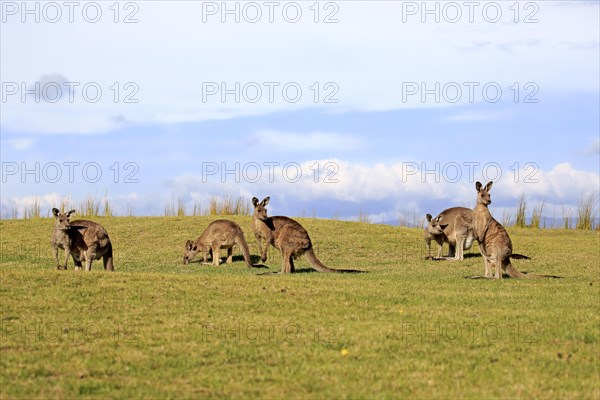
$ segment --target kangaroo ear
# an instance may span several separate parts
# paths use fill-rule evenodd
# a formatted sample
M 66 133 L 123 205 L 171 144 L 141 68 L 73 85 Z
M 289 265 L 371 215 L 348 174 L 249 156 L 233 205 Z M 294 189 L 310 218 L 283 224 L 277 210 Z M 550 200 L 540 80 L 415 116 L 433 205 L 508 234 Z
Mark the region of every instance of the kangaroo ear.
M 74 214 L 75 214 L 76 211 L 73 209 L 69 211 L 66 214 L 67 217 L 69 217 Z
M 257 206 L 259 202 L 258 198 L 254 197 L 252 199 L 252 203 L 255 208 Z
M 263 199 L 262 203 L 261 203 L 263 207 L 267 205 L 268 204 L 270 200 L 270 196 L 268 196 L 264 199 Z
M 432 215 L 430 214 L 426 214 L 426 217 L 427 221 L 431 221 L 432 217 Z
M 481 182 L 477 181 L 475 185 L 477 192 L 479 192 L 482 186 Z
M 485 190 L 489 192 L 492 186 L 493 182 L 491 180 L 490 183 L 489 181 L 485 187 Z
M 59 217 L 58 216 L 60 212 L 57 208 L 52 208 L 52 212 L 55 217 Z
M 441 222 L 443 218 L 443 214 L 440 214 L 436 219 L 436 221 L 437 223 Z
M 192 249 L 194 251 L 198 250 L 197 249 L 197 247 L 195 244 Z
M 186 243 L 185 247 L 187 250 L 191 250 L 193 242 L 191 240 L 187 240 Z

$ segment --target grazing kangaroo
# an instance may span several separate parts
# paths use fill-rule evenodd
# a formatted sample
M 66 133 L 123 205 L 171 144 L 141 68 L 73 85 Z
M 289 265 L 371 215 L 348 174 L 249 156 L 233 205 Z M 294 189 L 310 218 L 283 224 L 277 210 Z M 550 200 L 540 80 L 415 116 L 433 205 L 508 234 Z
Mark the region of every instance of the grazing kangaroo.
M 338 273 L 358 273 L 367 271 L 350 270 L 346 269 L 333 269 L 326 266 L 319 261 L 314 252 L 311 240 L 306 230 L 296 221 L 290 218 L 283 216 L 268 217 L 266 207 L 271 197 L 267 197 L 260 203 L 257 197 L 253 197 L 252 202 L 254 206 L 253 223 L 253 229 L 258 243 L 262 261 L 265 262 L 267 258 L 267 251 L 270 244 L 281 251 L 283 261 L 282 270 L 274 273 L 291 273 L 295 272 L 293 260 L 304 254 L 312 267 L 319 272 Z M 262 240 L 265 240 L 265 248 L 262 247 Z
M 243 257 L 247 267 L 250 268 L 256 267 L 251 263 L 250 253 L 242 229 L 237 223 L 227 220 L 216 220 L 210 224 L 196 241 L 195 243 L 190 240 L 186 242 L 183 264 L 187 264 L 201 251 L 203 255 L 203 261 L 207 261 L 209 252 L 212 251 L 212 264 L 216 266 L 220 265 L 220 249 L 227 249 L 227 264 L 232 263 L 232 254 L 233 246 L 237 244 L 242 251 Z
M 75 270 L 81 270 L 82 266 L 82 261 L 85 261 L 85 271 L 91 271 L 92 260 L 99 260 L 102 256 L 104 265 L 104 269 L 108 271 L 114 271 L 112 245 L 107 232 L 103 226 L 94 222 L 87 220 L 81 220 L 69 221 L 70 217 L 75 213 L 75 210 L 71 210 L 64 214 L 60 212 L 57 208 L 53 208 L 52 211 L 55 218 L 55 226 L 51 238 L 51 244 L 57 265 L 57 269 L 66 271 L 69 257 L 71 254 L 75 266 Z M 59 248 L 64 250 L 64 266 L 60 264 L 58 254 Z
M 478 241 L 481 253 L 484 258 L 485 272 L 483 277 L 479 276 L 469 278 L 490 278 L 502 279 L 502 272 L 506 272 L 511 278 L 559 278 L 558 276 L 546 275 L 525 274 L 520 272 L 513 267 L 510 260 L 512 256 L 512 243 L 506 229 L 498 222 L 493 218 L 488 208 L 491 201 L 489 192 L 492 186 L 493 182 L 490 181 L 484 188 L 480 182 L 476 182 L 477 198 L 477 203 L 473 213 L 473 228 Z M 495 276 L 492 276 L 492 268 L 495 267 Z

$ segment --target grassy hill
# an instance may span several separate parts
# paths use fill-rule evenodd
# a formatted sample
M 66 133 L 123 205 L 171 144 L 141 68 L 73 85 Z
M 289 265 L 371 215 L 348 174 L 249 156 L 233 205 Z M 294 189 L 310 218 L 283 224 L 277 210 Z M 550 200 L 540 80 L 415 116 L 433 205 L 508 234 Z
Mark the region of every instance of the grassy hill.
M 107 398 L 141 397 L 152 398 L 255 397 L 268 398 L 521 398 L 598 398 L 600 394 L 600 299 L 599 233 L 587 231 L 508 229 L 516 251 L 534 259 L 513 261 L 519 271 L 559 275 L 564 279 L 483 281 L 463 278 L 483 271 L 483 261 L 475 247 L 464 262 L 424 261 L 425 249 L 420 229 L 313 219 L 298 219 L 307 229 L 315 245 L 317 255 L 328 267 L 368 269 L 369 274 L 321 274 L 313 271 L 303 258 L 295 263 L 300 273 L 288 276 L 259 276 L 245 267 L 237 248 L 233 265 L 210 266 L 197 263 L 181 265 L 185 240 L 198 238 L 212 217 L 121 218 L 95 218 L 107 228 L 115 249 L 115 274 L 104 273 L 101 261 L 95 261 L 92 273 L 74 272 L 71 259 L 68 271 L 56 271 L 49 241 L 54 219 L 1 220 L 0 309 L 1 326 L 0 389 L 1 398 Z M 249 217 L 230 217 L 243 227 L 252 255 L 258 255 Z M 272 248 L 267 264 L 272 271 L 281 269 L 280 254 Z

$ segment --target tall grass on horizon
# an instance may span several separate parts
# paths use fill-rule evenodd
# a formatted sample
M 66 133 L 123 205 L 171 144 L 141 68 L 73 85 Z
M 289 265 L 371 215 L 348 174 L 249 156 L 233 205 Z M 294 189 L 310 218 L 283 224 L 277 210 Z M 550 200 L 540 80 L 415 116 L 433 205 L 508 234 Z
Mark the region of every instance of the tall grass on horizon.
M 408 214 L 404 213 L 398 216 L 398 226 L 407 227 L 423 227 L 424 214 L 422 218 L 415 209 L 413 209 L 412 214 Z
M 103 215 L 107 217 L 113 217 L 114 215 L 110 202 L 107 196 L 104 199 L 104 204 Z
M 174 216 L 185 216 L 185 205 L 182 199 L 181 198 L 177 198 L 177 200 L 171 200 L 171 202 L 164 207 L 164 215 L 165 217 Z
M 363 223 L 372 223 L 371 216 L 370 218 L 369 214 L 364 212 L 361 207 L 361 209 L 359 209 L 358 217 L 357 221 Z
M 234 196 L 230 194 L 226 194 L 222 197 L 214 196 L 209 199 L 208 210 L 208 215 L 250 215 L 250 207 L 246 199 L 241 196 Z
M 87 217 L 97 217 L 101 214 L 99 213 L 100 209 L 100 201 L 94 196 L 88 195 L 80 204 L 78 212 L 80 216 Z
M 75 208 L 77 216 L 92 218 L 101 216 L 110 217 L 118 216 L 108 195 L 101 199 L 93 195 L 88 195 L 76 205 L 68 194 L 61 199 L 59 204 L 53 205 L 46 210 L 46 205 L 42 206 L 42 198 L 36 196 L 31 203 L 22 207 L 16 206 L 9 207 L 3 211 L 3 218 L 12 219 L 26 219 L 52 217 L 51 208 L 58 207 L 62 213 Z M 184 199 L 180 197 L 164 206 L 164 216 L 176 216 L 183 217 L 187 215 L 196 216 L 211 215 L 215 216 L 238 215 L 251 215 L 252 208 L 249 203 L 244 197 L 227 194 L 221 196 L 212 196 L 204 203 L 197 201 L 193 203 L 191 211 L 187 209 Z M 560 216 L 556 216 L 557 208 L 553 207 L 552 222 L 548 228 L 578 229 L 587 230 L 600 229 L 598 221 L 599 192 L 581 194 L 577 209 L 560 204 Z M 502 214 L 502 224 L 507 227 L 512 226 L 537 229 L 546 228 L 546 217 L 542 214 L 547 207 L 544 199 L 533 208 L 528 224 L 528 218 L 526 214 L 527 202 L 523 193 L 518 200 L 516 211 L 505 209 Z M 398 226 L 411 227 L 422 227 L 424 219 L 419 216 L 416 210 L 411 213 L 398 214 Z M 358 212 L 358 216 L 350 218 L 363 223 L 373 223 L 373 217 L 360 208 Z M 135 216 L 133 204 L 128 201 L 123 215 L 131 217 Z M 336 220 L 344 219 L 336 210 L 331 219 Z M 313 209 L 311 214 L 314 219 L 317 214 L 317 210 Z M 304 210 L 300 216 L 307 217 Z M 559 226 L 554 226 L 557 221 Z
M 532 228 L 539 229 L 542 217 L 543 209 L 544 209 L 545 201 L 543 200 L 533 209 L 532 213 L 530 227 Z
M 73 208 L 70 207 L 71 201 L 70 196 L 67 196 L 62 198 L 59 206 L 59 210 L 63 213 L 68 211 Z M 51 214 L 48 215 L 51 216 Z
M 503 212 L 502 219 L 502 225 L 506 227 L 514 226 L 515 225 L 515 221 L 514 212 L 505 209 Z
M 594 222 L 596 218 L 597 209 L 598 203 L 598 192 L 594 192 L 586 195 L 582 193 L 578 206 L 578 217 L 576 227 L 577 229 L 588 230 L 592 230 L 594 227 Z
M 186 215 L 185 204 L 182 198 L 178 198 L 177 201 L 177 213 L 176 215 L 181 217 Z
M 32 204 L 29 205 L 24 207 L 24 219 L 39 218 L 41 217 L 41 206 L 40 201 L 38 197 L 35 197 Z
M 571 229 L 572 225 L 572 221 L 573 215 L 572 211 L 568 208 L 567 208 L 562 204 L 561 203 L 562 222 L 563 220 L 562 227 L 562 228 L 567 229 Z
M 201 216 L 202 214 L 202 208 L 201 203 L 196 201 L 193 206 L 192 215 L 193 216 Z
M 525 195 L 524 193 L 520 196 L 519 201 L 517 207 L 516 215 L 515 226 L 522 228 L 526 227 L 526 204 Z

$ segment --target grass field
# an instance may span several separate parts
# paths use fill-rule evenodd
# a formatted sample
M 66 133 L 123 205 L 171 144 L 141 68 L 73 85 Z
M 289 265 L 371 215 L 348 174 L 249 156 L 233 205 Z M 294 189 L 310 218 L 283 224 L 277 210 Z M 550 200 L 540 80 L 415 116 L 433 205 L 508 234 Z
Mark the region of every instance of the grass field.
M 529 255 L 534 259 L 513 261 L 519 271 L 559 275 L 564 279 L 482 281 L 463 278 L 484 271 L 476 246 L 464 262 L 426 262 L 421 229 L 299 218 L 313 239 L 318 257 L 329 267 L 365 269 L 369 274 L 322 274 L 312 271 L 304 258 L 295 263 L 300 273 L 288 276 L 254 276 L 258 271 L 246 269 L 236 248 L 233 266 L 181 265 L 185 240 L 196 238 L 214 217 L 94 218 L 107 228 L 115 249 L 115 274 L 104 273 L 101 260 L 94 262 L 92 273 L 74 272 L 71 259 L 67 271 L 56 271 L 49 243 L 54 219 L 1 220 L 1 303 L 1 398 L 191 398 L 222 397 L 249 398 L 545 398 L 598 399 L 600 395 L 600 237 L 598 231 L 509 229 L 515 252 Z M 249 217 L 230 217 L 243 227 L 252 255 L 258 255 Z M 272 248 L 267 265 L 273 270 L 281 268 L 281 256 Z

